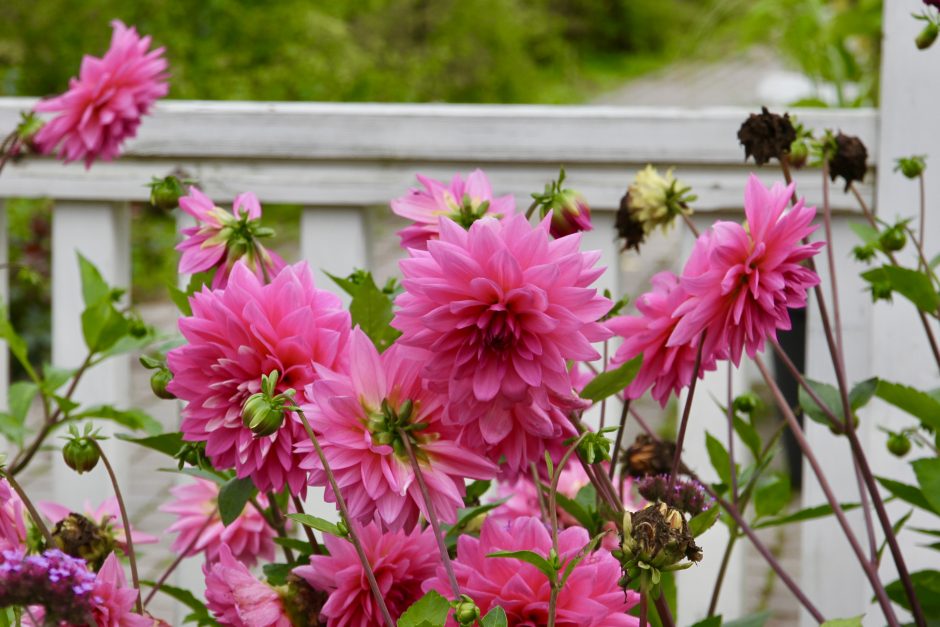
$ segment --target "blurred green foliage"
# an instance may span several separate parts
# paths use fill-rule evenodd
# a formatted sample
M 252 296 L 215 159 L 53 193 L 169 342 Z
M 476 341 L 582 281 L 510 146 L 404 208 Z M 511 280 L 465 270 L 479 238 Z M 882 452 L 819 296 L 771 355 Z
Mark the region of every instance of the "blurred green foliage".
M 0 5 L 0 94 L 45 95 L 61 91 L 76 70 L 82 53 L 100 54 L 108 45 L 110 19 L 121 18 L 166 47 L 172 70 L 171 98 L 220 99 L 362 101 L 539 102 L 578 101 L 612 70 L 627 74 L 647 68 L 651 57 L 661 58 L 687 35 L 709 3 L 692 0 L 283 0 L 267 2 L 256 0 L 135 0 L 4 0 Z M 611 55 L 639 59 L 638 64 L 608 62 Z

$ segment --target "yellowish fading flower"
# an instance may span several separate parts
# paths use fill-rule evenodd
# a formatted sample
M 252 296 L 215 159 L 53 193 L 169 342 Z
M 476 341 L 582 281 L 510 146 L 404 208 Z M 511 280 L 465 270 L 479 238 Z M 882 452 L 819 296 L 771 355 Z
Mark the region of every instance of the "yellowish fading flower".
M 641 223 L 645 234 L 651 233 L 656 227 L 660 227 L 665 233 L 672 224 L 675 218 L 680 214 L 691 215 L 692 209 L 688 204 L 697 198 L 690 194 L 691 188 L 683 185 L 673 176 L 673 168 L 668 169 L 664 177 L 652 165 L 648 165 L 638 173 L 635 179 L 628 189 L 627 206 L 634 222 Z

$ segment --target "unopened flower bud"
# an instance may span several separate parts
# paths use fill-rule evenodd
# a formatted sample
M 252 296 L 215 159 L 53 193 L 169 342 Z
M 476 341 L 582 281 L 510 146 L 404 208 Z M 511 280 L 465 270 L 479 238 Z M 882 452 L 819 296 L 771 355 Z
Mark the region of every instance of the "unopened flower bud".
M 186 194 L 183 184 L 177 177 L 171 175 L 162 179 L 154 178 L 150 184 L 151 191 L 150 196 L 150 204 L 155 207 L 162 210 L 169 211 L 176 208 L 179 203 L 179 199 Z
M 893 291 L 891 283 L 886 281 L 878 281 L 871 283 L 870 290 L 873 302 L 877 302 L 879 300 L 892 301 L 892 297 Z
M 80 474 L 90 471 L 95 468 L 100 458 L 100 452 L 90 436 L 71 437 L 62 448 L 63 459 L 68 466 Z
M 243 424 L 251 430 L 258 437 L 268 436 L 276 432 L 282 425 L 285 417 L 283 407 L 264 393 L 260 392 L 250 396 L 244 403 L 242 415 Z
M 935 22 L 928 22 L 915 39 L 915 43 L 918 49 L 924 50 L 930 47 L 937 38 L 940 33 L 940 28 Z
M 898 457 L 903 457 L 911 450 L 912 446 L 910 439 L 905 433 L 891 433 L 888 438 L 886 445 L 889 452 Z
M 151 376 L 150 381 L 151 388 L 154 394 L 159 398 L 169 400 L 176 398 L 175 395 L 167 390 L 167 386 L 173 379 L 172 373 L 165 367 L 155 371 Z
M 733 405 L 733 409 L 737 412 L 745 414 L 751 414 L 760 406 L 760 400 L 753 392 L 747 392 L 734 398 Z
M 879 238 L 879 244 L 884 251 L 889 252 L 896 252 L 903 249 L 907 242 L 906 234 L 901 226 L 896 225 L 883 231 Z
M 806 141 L 801 139 L 798 139 L 791 143 L 789 150 L 788 161 L 791 166 L 798 169 L 803 167 L 807 162 L 809 155 L 809 148 Z
M 454 617 L 461 626 L 474 626 L 481 615 L 480 609 L 469 596 L 463 594 L 455 604 L 454 609 Z
M 915 156 L 899 158 L 896 163 L 895 171 L 900 171 L 906 177 L 910 179 L 915 179 L 923 173 L 926 167 L 925 156 Z
M 555 239 L 578 232 L 591 230 L 590 207 L 582 195 L 572 189 L 566 189 L 555 195 L 549 209 L 552 215 L 550 226 L 550 233 Z
M 854 247 L 852 251 L 853 256 L 857 261 L 864 262 L 869 262 L 876 256 L 877 252 L 876 248 L 870 244 L 863 245 L 859 245 Z

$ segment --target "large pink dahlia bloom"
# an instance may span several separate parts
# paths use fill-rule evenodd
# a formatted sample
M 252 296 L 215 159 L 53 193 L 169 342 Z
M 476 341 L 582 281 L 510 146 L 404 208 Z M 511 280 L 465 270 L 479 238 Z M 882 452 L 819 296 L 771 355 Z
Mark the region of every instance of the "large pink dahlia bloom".
M 311 404 L 305 407 L 352 516 L 363 523 L 371 522 L 376 512 L 389 528 L 411 530 L 421 513 L 428 517 L 425 504 L 398 428 L 407 429 L 436 513 L 445 522 L 456 523 L 456 510 L 463 506 L 464 478 L 487 479 L 496 475 L 495 464 L 456 443 L 454 429 L 441 424 L 442 398 L 424 389 L 419 374 L 422 364 L 404 356 L 400 346 L 394 345 L 380 355 L 371 341 L 357 326 L 349 341 L 349 374 L 335 373 L 320 368 L 321 379 L 312 384 L 306 394 Z M 300 467 L 311 470 L 310 483 L 326 488 L 326 500 L 333 502 L 335 498 L 311 442 L 303 439 L 296 448 L 307 456 Z M 410 402 L 410 410 L 402 410 Z
M 175 499 L 159 507 L 161 511 L 176 514 L 177 520 L 168 528 L 168 532 L 178 534 L 171 547 L 176 554 L 196 555 L 205 551 L 207 562 L 217 561 L 222 546 L 226 546 L 237 560 L 253 567 L 259 558 L 265 561 L 273 561 L 275 546 L 273 540 L 275 533 L 267 523 L 263 515 L 252 506 L 246 506 L 241 515 L 227 526 L 222 523 L 218 508 L 219 485 L 211 481 L 197 478 L 193 483 L 177 486 L 170 489 Z M 268 506 L 267 497 L 259 493 L 256 498 L 262 509 Z
M 224 288 L 236 262 L 243 261 L 259 279 L 267 281 L 287 265 L 280 256 L 262 246 L 255 235 L 262 213 L 259 199 L 249 191 L 235 197 L 231 212 L 218 207 L 196 187 L 189 187 L 189 195 L 179 198 L 179 206 L 186 213 L 196 219 L 198 225 L 181 229 L 185 238 L 175 248 L 182 253 L 178 269 L 180 274 L 192 274 L 216 269 L 212 283 L 214 289 Z
M 293 494 L 303 494 L 307 473 L 298 466 L 304 456 L 294 452 L 294 442 L 307 437 L 299 418 L 289 412 L 279 430 L 269 436 L 257 437 L 242 422 L 242 405 L 251 394 L 261 391 L 261 377 L 275 370 L 279 371 L 278 393 L 292 387 L 299 392 L 318 378 L 316 364 L 340 371 L 346 370 L 346 345 L 351 325 L 349 316 L 337 295 L 315 288 L 311 271 L 305 261 L 285 268 L 267 286 L 242 263 L 236 264 L 225 290 L 204 290 L 190 298 L 193 315 L 179 320 L 179 328 L 188 343 L 169 352 L 166 360 L 174 376 L 167 389 L 186 403 L 181 428 L 187 441 L 206 441 L 206 453 L 217 468 L 235 468 L 239 477 L 251 477 L 260 491 L 279 490 L 288 484 Z
M 9 486 L 5 479 L 0 479 L 0 552 L 7 550 L 18 550 L 25 547 L 26 531 L 24 517 L 24 506 L 18 496 Z
M 497 604 L 506 611 L 509 627 L 547 625 L 551 588 L 548 578 L 534 566 L 517 559 L 488 557 L 491 552 L 529 550 L 547 557 L 552 547 L 551 537 L 544 523 L 534 517 L 523 517 L 510 521 L 486 520 L 478 538 L 463 534 L 458 540 L 457 557 L 453 564 L 460 590 L 472 598 L 484 614 Z M 619 563 L 606 549 L 598 549 L 577 564 L 557 598 L 556 625 L 568 627 L 604 627 L 637 625 L 639 620 L 624 613 L 639 601 L 638 593 L 631 591 L 625 594 L 619 583 L 621 568 Z M 590 541 L 587 531 L 580 527 L 571 527 L 560 532 L 558 537 L 559 555 L 563 563 L 575 558 Z M 425 583 L 424 587 L 449 595 L 449 587 L 443 568 L 439 568 L 436 578 Z M 456 625 L 452 618 L 448 625 Z
M 206 584 L 205 596 L 208 608 L 223 627 L 290 627 L 291 623 L 285 612 L 280 596 L 272 587 L 256 579 L 247 568 L 233 556 L 227 545 L 221 544 L 219 552 L 219 560 L 213 563 L 208 563 L 203 566 Z
M 596 322 L 612 305 L 590 286 L 604 269 L 594 267 L 600 253 L 579 251 L 580 234 L 553 240 L 548 233 L 550 217 L 533 229 L 521 214 L 500 221 L 488 217 L 473 223 L 468 232 L 446 217 L 440 220 L 440 239 L 428 243 L 428 251 L 410 250 L 410 258 L 401 262 L 405 291 L 396 301 L 399 307 L 392 324 L 404 333 L 398 341 L 416 351 L 427 363 L 422 373 L 432 389 L 447 396 L 443 422 L 462 426 L 461 442 L 475 450 L 483 450 L 495 461 L 504 456 L 510 473 L 541 457 L 547 441 L 554 442 L 572 431 L 565 412 L 579 406 L 565 360 L 590 361 L 600 356 L 590 343 L 610 336 L 605 326 Z
M 515 202 L 512 195 L 494 197 L 490 183 L 482 170 L 477 169 L 470 173 L 465 182 L 460 174 L 455 174 L 449 185 L 422 175 L 416 176 L 425 189 L 411 189 L 407 195 L 391 201 L 393 213 L 415 222 L 399 232 L 402 248 L 427 249 L 427 241 L 438 238 L 440 218 L 446 216 L 465 226 L 484 215 L 500 218 L 512 215 L 515 209 Z
M 700 337 L 695 336 L 685 343 L 677 345 L 667 345 L 668 341 L 679 321 L 673 314 L 689 297 L 682 287 L 679 279 L 671 272 L 665 271 L 657 274 L 651 279 L 653 289 L 637 298 L 636 305 L 639 315 L 616 316 L 607 322 L 608 329 L 624 340 L 611 361 L 610 367 L 615 368 L 641 354 L 643 359 L 639 372 L 625 391 L 627 398 L 637 399 L 651 388 L 651 396 L 665 407 L 671 394 L 677 393 L 692 382 Z M 703 352 L 699 375 L 716 368 L 715 354 Z M 686 267 L 694 267 L 693 260 L 700 260 L 702 255 L 696 252 Z
M 96 577 L 94 591 L 94 606 L 92 611 L 97 627 L 151 627 L 155 626 L 155 620 L 151 617 L 135 613 L 135 606 L 139 593 L 137 589 L 129 587 L 122 567 L 115 554 L 111 553 L 104 562 Z
M 117 498 L 112 496 L 106 499 L 95 509 L 86 499 L 81 513 L 87 518 L 113 534 L 115 544 L 127 554 L 127 535 L 124 528 Z M 37 509 L 54 525 L 68 517 L 72 510 L 58 503 L 46 501 L 36 503 Z M 156 537 L 131 528 L 131 538 L 134 545 L 153 544 L 160 540 Z
M 690 297 L 675 310 L 674 316 L 681 317 L 666 346 L 676 346 L 690 343 L 705 330 L 706 336 L 705 354 L 717 353 L 720 358 L 729 358 L 738 366 L 743 350 L 752 357 L 761 350 L 767 337 L 775 339 L 777 329 L 790 329 L 789 308 L 805 307 L 808 289 L 819 283 L 818 275 L 800 263 L 816 254 L 824 243 L 802 243 L 817 227 L 811 224 L 816 212 L 815 207 L 806 207 L 802 198 L 791 210 L 785 211 L 794 191 L 794 185 L 784 186 L 778 182 L 768 189 L 752 174 L 745 189 L 746 225 L 724 221 L 716 222 L 710 232 L 699 238 L 693 255 L 703 254 L 708 262 L 685 269 L 679 282 Z
M 440 557 L 431 529 L 416 529 L 409 533 L 401 531 L 383 531 L 378 521 L 356 528 L 365 553 L 392 618 L 397 620 L 406 609 L 423 596 L 422 583 L 431 578 L 440 564 Z M 310 565 L 295 568 L 293 572 L 304 579 L 314 588 L 328 593 L 329 597 L 321 612 L 330 627 L 371 627 L 384 624 L 355 549 L 349 541 L 326 534 L 324 541 L 330 555 L 311 555 Z
M 41 153 L 48 154 L 58 149 L 61 157 L 67 162 L 83 159 L 87 168 L 98 158 L 108 161 L 119 155 L 122 142 L 135 136 L 142 116 L 148 113 L 155 101 L 168 93 L 167 62 L 163 55 L 163 48 L 148 51 L 151 41 L 150 36 L 140 37 L 135 29 L 116 20 L 112 22 L 113 32 L 110 47 L 102 58 L 83 56 L 79 77 L 71 79 L 68 91 L 61 95 L 38 103 L 35 107 L 36 112 L 52 112 L 60 114 L 43 126 L 34 138 Z

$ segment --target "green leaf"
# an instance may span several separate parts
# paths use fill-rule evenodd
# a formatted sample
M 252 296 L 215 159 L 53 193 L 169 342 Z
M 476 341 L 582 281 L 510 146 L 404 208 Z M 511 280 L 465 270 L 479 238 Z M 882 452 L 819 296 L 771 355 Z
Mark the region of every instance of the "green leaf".
M 724 627 L 763 627 L 763 626 L 769 618 L 771 613 L 769 611 L 766 611 L 723 623 Z
M 915 509 L 910 509 L 908 512 L 892 525 L 892 529 L 896 538 L 903 527 L 914 513 Z M 887 538 L 885 538 L 876 552 L 877 558 L 876 563 L 880 563 L 881 557 L 887 545 Z
M 206 606 L 193 595 L 190 591 L 173 586 L 164 583 L 160 586 L 159 591 L 169 596 L 192 610 L 192 614 L 186 618 L 185 622 L 196 622 L 200 627 L 205 626 L 219 627 L 219 624 L 210 614 Z M 155 587 L 155 583 L 151 581 L 141 580 L 140 583 L 151 587 Z
M 24 369 L 30 379 L 38 383 L 40 379 L 28 359 L 28 346 L 26 342 L 15 330 L 10 323 L 6 306 L 0 305 L 0 339 L 5 341 L 11 353 Z
M 559 589 L 563 588 L 568 579 L 578 565 L 586 557 L 595 550 L 597 545 L 607 533 L 606 529 L 593 537 L 579 552 L 575 557 L 566 563 L 558 585 Z
M 499 606 L 493 606 L 487 614 L 480 619 L 481 627 L 508 627 L 508 620 L 504 609 Z
M 492 482 L 491 480 L 475 480 L 466 486 L 466 490 L 464 498 L 465 505 L 469 505 L 472 503 L 477 503 L 482 496 L 490 489 Z
M 854 222 L 849 224 L 849 226 L 865 244 L 876 243 L 880 240 L 880 234 L 877 229 L 863 222 Z
M 821 518 L 832 514 L 833 510 L 829 504 L 826 504 L 803 509 L 788 515 L 765 519 L 753 525 L 754 529 L 777 526 Z M 843 511 L 850 511 L 859 507 L 859 503 L 845 503 L 840 505 Z
M 431 590 L 404 612 L 397 621 L 398 627 L 444 627 L 451 608 L 449 601 L 436 591 Z
M 751 423 L 734 414 L 733 419 L 734 428 L 736 432 L 753 456 L 755 460 L 760 459 L 762 452 L 762 443 L 759 435 Z
M 498 507 L 506 502 L 508 498 L 493 502 L 485 503 L 469 508 L 461 508 L 458 512 L 458 520 L 445 532 L 445 539 L 450 547 L 455 544 L 458 536 L 465 531 L 470 524 L 480 516 Z
M 76 374 L 76 369 L 70 368 L 59 368 L 49 364 L 45 364 L 42 369 L 43 376 L 41 384 L 41 388 L 45 393 L 50 395 L 56 392 Z
M 340 537 L 344 535 L 337 525 L 322 518 L 307 514 L 291 513 L 287 517 L 303 525 L 319 531 Z
M 171 432 L 157 435 L 139 438 L 130 437 L 124 434 L 118 434 L 115 436 L 119 439 L 137 444 L 165 454 L 173 458 L 180 450 L 184 444 L 181 432 Z
M 128 333 L 130 325 L 123 315 L 116 309 L 110 300 L 104 300 L 90 305 L 81 313 L 81 322 L 83 335 L 86 345 L 91 353 L 98 353 L 109 349 Z
M 921 422 L 935 430 L 940 431 L 940 401 L 929 394 L 908 386 L 896 383 L 880 380 L 877 387 L 876 395 L 883 400 L 918 418 Z
M 246 504 L 257 492 L 255 487 L 250 477 L 240 478 L 234 478 L 225 483 L 220 489 L 218 499 L 219 513 L 224 526 L 231 524 L 243 511 Z
M 707 617 L 691 626 L 692 627 L 721 627 L 722 621 L 721 615 L 716 615 Z
M 309 555 L 313 552 L 313 548 L 307 540 L 302 540 L 295 538 L 290 538 L 274 537 L 273 540 L 275 544 L 289 548 L 297 551 L 302 555 Z
M 266 579 L 268 584 L 272 586 L 281 586 L 286 584 L 287 577 L 296 565 L 284 563 L 270 563 L 262 565 L 262 570 Z
M 849 393 L 849 397 L 850 405 L 853 410 L 857 410 L 863 407 L 868 403 L 875 393 L 878 387 L 879 381 L 878 377 L 873 377 L 855 384 Z
M 821 400 L 824 406 L 817 404 L 801 385 L 798 391 L 799 404 L 805 414 L 815 421 L 828 427 L 831 425 L 831 421 L 823 409 L 827 408 L 837 418 L 841 419 L 843 415 L 841 396 L 837 388 L 829 384 L 806 378 L 807 383 Z
M 931 503 L 927 500 L 919 487 L 907 484 L 880 476 L 875 476 L 876 480 L 886 489 L 896 497 L 906 502 L 928 511 L 934 511 Z
M 913 461 L 911 464 L 913 468 L 922 493 L 932 508 L 934 512 L 940 513 L 940 458 L 935 457 L 931 458 L 924 458 Z
M 730 487 L 731 481 L 730 458 L 727 451 L 720 441 L 706 431 L 706 448 L 712 465 L 723 484 Z
M 834 619 L 828 620 L 822 623 L 821 627 L 862 627 L 862 619 L 864 615 L 860 615 L 855 617 L 839 619 Z
M 695 515 L 690 519 L 688 524 L 689 530 L 693 537 L 697 538 L 711 528 L 718 520 L 721 510 L 720 506 L 716 504 L 707 510 Z
M 532 565 L 539 569 L 550 581 L 554 581 L 556 572 L 546 558 L 532 551 L 526 550 L 520 550 L 518 551 L 501 551 L 488 554 L 487 558 L 504 558 L 517 559 L 523 561 Z
M 923 611 L 927 618 L 940 618 L 940 572 L 933 570 L 923 570 L 911 574 L 915 594 L 920 602 Z M 886 592 L 891 600 L 908 610 L 912 609 L 901 582 L 898 580 L 886 585 Z
M 929 277 L 924 273 L 912 269 L 890 265 L 886 265 L 881 267 L 872 269 L 861 274 L 862 278 L 871 283 L 885 283 L 890 284 L 892 290 L 900 294 L 910 301 L 919 309 L 927 313 L 935 313 L 940 305 L 940 297 L 934 288 Z
M 358 270 L 345 279 L 326 273 L 334 282 L 352 297 L 349 309 L 353 325 L 359 325 L 362 331 L 372 340 L 380 353 L 389 347 L 401 333 L 390 325 L 393 315 L 393 297 L 377 287 L 370 272 Z
M 623 364 L 617 368 L 600 373 L 583 388 L 580 394 L 582 398 L 596 402 L 600 401 L 621 391 L 631 383 L 638 373 L 642 363 L 642 354 Z
M 163 429 L 161 424 L 148 414 L 138 409 L 121 410 L 109 405 L 101 405 L 83 409 L 80 413 L 69 415 L 69 420 L 77 420 L 89 418 L 97 418 L 110 420 L 120 425 L 133 430 L 143 431 L 151 435 L 156 435 L 161 433 Z
M 183 291 L 173 286 L 168 286 L 169 295 L 171 300 L 175 304 L 181 315 L 186 316 L 191 316 L 192 312 L 189 300 L 189 296 Z
M 86 308 L 103 301 L 111 302 L 111 288 L 103 278 L 98 268 L 80 253 L 78 253 L 79 266 L 83 298 Z
M 780 513 L 790 501 L 791 495 L 791 488 L 789 476 L 785 473 L 775 472 L 764 477 L 758 484 L 755 494 L 755 511 L 758 517 L 774 516 Z

